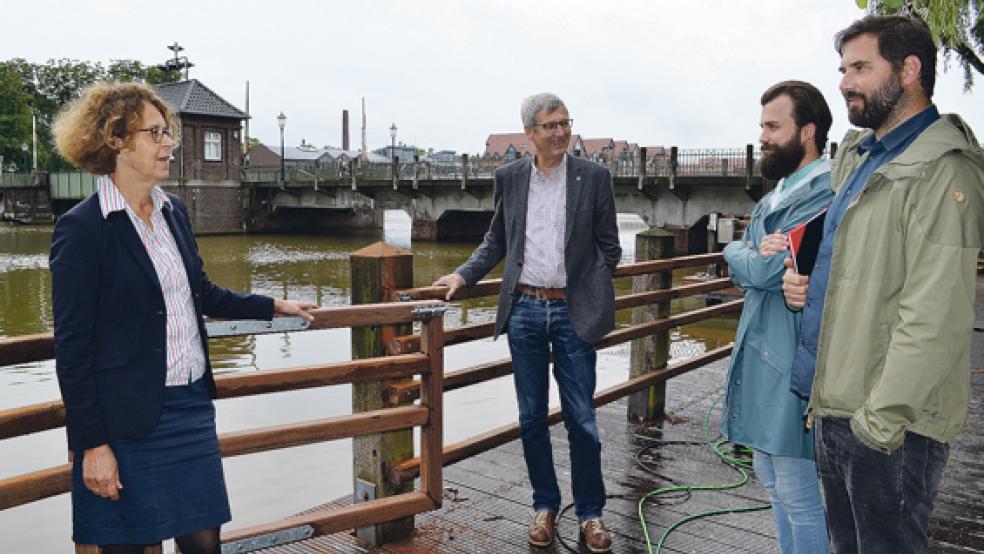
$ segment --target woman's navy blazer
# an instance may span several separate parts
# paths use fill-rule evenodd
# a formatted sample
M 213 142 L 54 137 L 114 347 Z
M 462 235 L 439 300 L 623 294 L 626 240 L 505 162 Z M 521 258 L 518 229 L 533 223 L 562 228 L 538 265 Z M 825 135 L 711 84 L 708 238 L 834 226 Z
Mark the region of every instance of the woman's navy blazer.
M 164 298 L 158 277 L 144 246 L 126 212 L 116 211 L 103 218 L 97 194 L 93 194 L 58 219 L 53 234 L 50 262 L 52 284 L 56 370 L 65 407 L 69 449 L 78 452 L 118 439 L 143 439 L 156 427 L 162 410 L 166 368 L 166 319 Z M 266 296 L 238 294 L 211 283 L 204 270 L 184 204 L 176 196 L 168 194 L 171 203 L 163 206 L 164 217 L 180 251 L 188 277 L 206 360 L 205 381 L 214 399 L 215 386 L 210 365 L 203 316 L 240 319 L 271 319 L 275 302 Z

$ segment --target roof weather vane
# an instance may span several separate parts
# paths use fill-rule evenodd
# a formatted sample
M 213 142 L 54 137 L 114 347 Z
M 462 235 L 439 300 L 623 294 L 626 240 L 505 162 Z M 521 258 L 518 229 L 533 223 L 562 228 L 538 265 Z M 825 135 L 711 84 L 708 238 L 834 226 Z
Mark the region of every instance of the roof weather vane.
M 184 79 L 185 81 L 189 80 L 189 68 L 194 67 L 194 64 L 190 62 L 186 56 L 180 56 L 179 53 L 185 49 L 176 42 L 172 45 L 166 47 L 174 53 L 174 57 L 157 66 L 160 69 L 168 73 L 175 71 L 184 71 Z

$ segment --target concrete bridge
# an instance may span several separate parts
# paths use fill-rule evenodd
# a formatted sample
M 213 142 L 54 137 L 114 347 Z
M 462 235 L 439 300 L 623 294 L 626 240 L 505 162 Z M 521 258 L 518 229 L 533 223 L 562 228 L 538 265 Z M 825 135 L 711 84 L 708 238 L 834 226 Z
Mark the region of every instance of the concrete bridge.
M 459 164 L 434 168 L 418 161 L 365 168 L 352 163 L 348 166 L 319 172 L 264 170 L 247 170 L 243 185 L 249 187 L 254 227 L 283 230 L 311 227 L 322 228 L 381 226 L 383 210 L 405 210 L 412 222 L 412 238 L 427 240 L 458 240 L 479 238 L 488 227 L 493 211 L 493 166 L 471 163 L 464 158 Z M 636 214 L 647 224 L 677 230 L 681 239 L 688 234 L 695 234 L 698 242 L 704 239 L 708 213 L 748 214 L 769 185 L 757 172 L 756 153 L 751 144 L 744 149 L 670 150 L 669 158 L 647 162 L 644 154 L 628 168 L 623 164 L 611 164 L 617 212 Z M 692 241 L 678 242 L 678 246 L 688 245 Z
M 160 184 L 186 201 L 197 233 L 260 232 L 317 232 L 383 227 L 385 210 L 405 210 L 412 222 L 412 238 L 426 240 L 471 240 L 482 236 L 492 219 L 493 171 L 505 161 L 475 162 L 464 156 L 457 163 L 429 164 L 418 159 L 380 164 L 360 164 L 358 160 L 313 171 L 253 168 L 243 171 L 241 181 L 167 181 Z M 646 224 L 676 231 L 678 252 L 705 252 L 709 214 L 747 214 L 771 185 L 757 173 L 758 152 L 750 144 L 738 149 L 667 149 L 648 160 L 644 147 L 636 159 L 605 162 L 612 170 L 617 212 L 638 215 Z M 83 173 L 41 174 L 18 180 L 8 173 L 0 183 L 0 216 L 5 219 L 43 220 L 61 212 L 94 191 L 94 177 Z

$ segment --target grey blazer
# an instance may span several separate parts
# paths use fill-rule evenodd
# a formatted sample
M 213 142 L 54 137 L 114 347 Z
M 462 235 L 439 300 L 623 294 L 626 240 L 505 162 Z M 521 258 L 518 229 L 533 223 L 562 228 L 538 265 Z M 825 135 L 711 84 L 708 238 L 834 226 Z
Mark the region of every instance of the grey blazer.
M 611 174 L 607 168 L 587 160 L 567 155 L 566 227 L 564 260 L 567 277 L 566 297 L 569 315 L 576 334 L 584 341 L 594 343 L 614 328 L 614 291 L 612 283 L 612 272 L 620 260 L 621 250 L 619 244 Z M 495 337 L 502 333 L 511 311 L 514 291 L 521 273 L 524 255 L 528 193 L 532 159 L 525 158 L 507 164 L 496 171 L 494 181 L 494 216 L 482 243 L 456 271 L 464 280 L 467 287 L 472 287 L 505 257 L 505 264 L 497 314 Z

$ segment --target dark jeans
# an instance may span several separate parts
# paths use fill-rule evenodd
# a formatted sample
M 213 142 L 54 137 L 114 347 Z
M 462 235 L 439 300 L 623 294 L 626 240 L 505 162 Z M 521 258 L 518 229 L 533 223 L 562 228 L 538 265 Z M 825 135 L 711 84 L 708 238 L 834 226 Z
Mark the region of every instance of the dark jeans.
M 596 355 L 593 345 L 582 340 L 576 335 L 569 320 L 566 303 L 562 300 L 542 300 L 517 293 L 507 325 L 507 334 L 512 360 L 524 455 L 533 491 L 534 509 L 559 512 L 561 498 L 553 463 L 551 443 L 547 420 L 549 381 L 548 365 L 551 348 L 554 356 L 554 375 L 559 388 L 562 409 L 569 438 L 573 493 L 576 513 L 581 520 L 600 516 L 605 502 L 605 493 L 600 464 L 600 442 L 593 403 Z
M 898 554 L 927 551 L 928 522 L 948 455 L 949 445 L 914 433 L 906 433 L 903 445 L 888 455 L 868 448 L 855 437 L 850 428 L 850 420 L 845 418 L 821 417 L 816 422 L 817 463 L 825 500 L 832 553 L 875 553 Z

